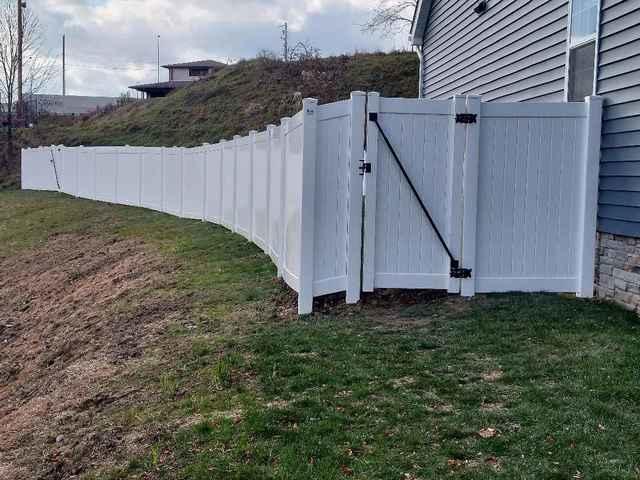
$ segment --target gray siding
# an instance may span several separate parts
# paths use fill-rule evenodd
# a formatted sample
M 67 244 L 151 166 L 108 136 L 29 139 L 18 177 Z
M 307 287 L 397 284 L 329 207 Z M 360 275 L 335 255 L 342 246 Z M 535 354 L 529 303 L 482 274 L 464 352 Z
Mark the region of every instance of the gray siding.
M 492 0 L 486 13 L 478 16 L 473 10 L 478 0 L 434 0 L 425 33 L 423 44 L 423 95 L 428 98 L 447 98 L 454 94 L 478 94 L 488 101 L 563 101 L 568 13 L 568 0 Z
M 605 97 L 600 191 L 599 230 L 609 233 L 640 237 L 640 0 L 602 0 L 599 65 L 597 93 Z

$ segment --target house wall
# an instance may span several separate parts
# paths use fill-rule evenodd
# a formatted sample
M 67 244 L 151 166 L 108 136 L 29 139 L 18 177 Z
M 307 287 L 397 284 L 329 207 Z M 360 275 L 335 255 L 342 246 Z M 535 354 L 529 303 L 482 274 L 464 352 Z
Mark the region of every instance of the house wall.
M 189 68 L 172 68 L 170 72 L 170 79 L 173 81 L 196 81 L 206 77 L 193 76 L 195 77 L 189 76 Z
M 631 237 L 640 237 L 640 0 L 602 0 L 597 93 L 605 98 L 600 189 L 599 228 L 602 232 Z
M 174 68 L 170 70 L 172 71 L 171 75 L 171 79 L 174 81 L 193 81 L 198 79 L 198 77 L 190 77 L 189 74 L 189 69 L 178 68 Z
M 596 278 L 597 292 L 599 297 L 612 300 L 629 309 L 640 313 L 640 239 L 603 233 L 599 233 L 597 256 Z
M 478 4 L 478 0 L 434 0 L 423 41 L 422 72 L 423 81 L 422 90 L 423 96 L 436 99 L 448 98 L 454 94 L 481 94 L 484 101 L 563 101 L 569 0 L 489 0 L 489 10 L 480 16 L 472 10 Z
M 597 83 L 597 93 L 605 98 L 602 147 L 599 213 L 599 242 L 596 278 L 598 296 L 610 299 L 640 314 L 640 165 L 640 0 L 602 0 Z

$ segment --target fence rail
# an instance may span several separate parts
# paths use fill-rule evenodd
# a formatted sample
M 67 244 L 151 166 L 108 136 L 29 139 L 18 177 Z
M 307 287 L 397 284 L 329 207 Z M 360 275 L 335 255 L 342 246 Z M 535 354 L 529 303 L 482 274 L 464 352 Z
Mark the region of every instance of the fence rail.
M 247 238 L 271 257 L 284 281 L 299 294 L 299 313 L 311 313 L 315 296 L 345 291 L 348 303 L 358 302 L 361 292 L 382 288 L 438 288 L 465 295 L 508 290 L 574 292 L 581 296 L 593 295 L 595 230 L 602 99 L 591 97 L 583 104 L 488 104 L 475 97 L 457 96 L 447 101 L 380 98 L 378 94 L 352 93 L 350 100 L 319 106 L 316 100 L 306 99 L 301 112 L 259 132 L 195 148 L 95 147 L 44 147 L 22 150 L 22 188 L 59 191 L 79 197 L 152 209 L 183 217 L 217 223 Z M 451 262 L 442 243 L 472 278 L 451 278 Z M 364 161 L 371 167 L 363 182 L 360 171 Z M 433 218 L 425 218 L 422 202 Z

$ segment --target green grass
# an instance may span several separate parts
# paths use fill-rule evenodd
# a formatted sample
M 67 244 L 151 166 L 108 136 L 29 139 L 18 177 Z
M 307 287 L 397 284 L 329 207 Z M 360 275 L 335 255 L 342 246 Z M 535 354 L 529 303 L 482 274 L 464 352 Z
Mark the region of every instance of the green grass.
M 332 307 L 309 317 L 297 318 L 278 313 L 285 291 L 273 281 L 274 267 L 255 247 L 219 227 L 177 219 L 144 210 L 99 204 L 51 194 L 0 192 L 0 257 L 32 247 L 54 233 L 73 232 L 140 238 L 180 264 L 176 289 L 189 295 L 195 329 L 177 326 L 166 334 L 166 342 L 183 345 L 163 371 L 145 372 L 138 381 L 161 395 L 146 403 L 113 413 L 112 421 L 124 426 L 175 425 L 158 438 L 143 456 L 129 459 L 120 468 L 95 472 L 85 478 L 100 479 L 399 479 L 640 479 L 640 323 L 635 315 L 608 304 L 555 295 L 495 295 L 466 300 L 450 298 L 414 303 L 376 299 L 358 307 Z

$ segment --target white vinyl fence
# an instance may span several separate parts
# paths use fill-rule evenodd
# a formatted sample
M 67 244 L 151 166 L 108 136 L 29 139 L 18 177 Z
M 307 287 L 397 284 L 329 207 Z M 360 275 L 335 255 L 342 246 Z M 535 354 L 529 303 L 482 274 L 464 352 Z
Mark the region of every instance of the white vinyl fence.
M 510 104 L 482 103 L 478 97 L 456 97 L 447 101 L 381 98 L 376 94 L 354 93 L 350 100 L 319 106 L 315 100 L 305 99 L 301 113 L 261 132 L 195 148 L 96 147 L 45 147 L 22 150 L 22 188 L 58 191 L 79 197 L 146 208 L 223 225 L 259 246 L 275 262 L 280 276 L 299 294 L 299 313 L 310 313 L 316 296 L 345 291 L 349 303 L 358 302 L 361 292 L 382 288 L 434 288 L 469 296 L 479 292 L 526 291 L 574 292 L 585 297 L 592 296 L 602 99 L 592 97 L 582 104 Z

